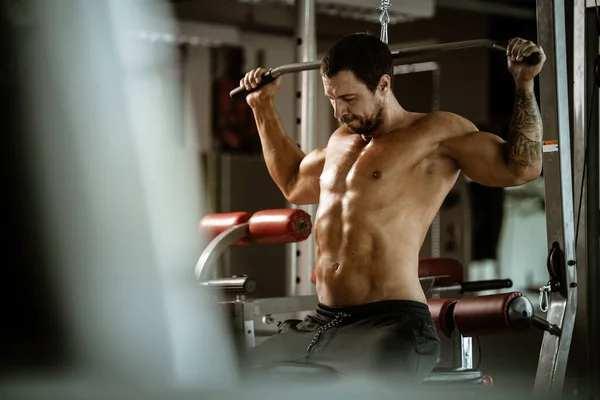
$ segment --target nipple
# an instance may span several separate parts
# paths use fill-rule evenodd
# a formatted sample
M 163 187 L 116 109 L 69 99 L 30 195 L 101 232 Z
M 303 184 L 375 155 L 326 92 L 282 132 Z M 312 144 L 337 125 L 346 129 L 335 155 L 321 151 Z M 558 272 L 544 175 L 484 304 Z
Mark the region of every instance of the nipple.
M 375 171 L 372 176 L 373 176 L 374 179 L 378 179 L 381 178 L 381 172 L 379 171 Z

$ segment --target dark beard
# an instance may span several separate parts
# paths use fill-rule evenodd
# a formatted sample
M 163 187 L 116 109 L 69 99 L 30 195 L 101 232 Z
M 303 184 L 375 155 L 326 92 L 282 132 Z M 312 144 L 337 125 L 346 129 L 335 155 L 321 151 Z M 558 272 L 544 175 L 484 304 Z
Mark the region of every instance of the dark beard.
M 382 108 L 380 108 L 376 116 L 373 118 L 361 122 L 361 126 L 357 127 L 353 127 L 347 126 L 353 133 L 363 135 L 367 135 L 367 136 L 376 130 L 381 126 L 382 122 Z M 350 120 L 342 120 L 342 122 L 346 124 L 358 119 L 352 119 Z

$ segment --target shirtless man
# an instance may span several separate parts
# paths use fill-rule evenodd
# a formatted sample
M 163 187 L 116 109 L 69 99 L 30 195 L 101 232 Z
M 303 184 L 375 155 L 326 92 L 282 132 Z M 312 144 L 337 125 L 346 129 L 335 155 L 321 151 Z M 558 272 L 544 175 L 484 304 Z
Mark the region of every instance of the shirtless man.
M 331 48 L 322 61 L 321 72 L 325 92 L 341 125 L 331 136 L 326 148 L 319 148 L 305 155 L 284 131 L 273 102 L 282 77 L 246 96 L 255 117 L 268 170 L 288 201 L 294 204 L 319 204 L 314 226 L 316 250 L 316 286 L 319 302 L 318 310 L 302 320 L 284 322 L 278 333 L 252 350 L 249 362 L 254 366 L 266 366 L 279 362 L 305 362 L 320 365 L 346 377 L 364 372 L 417 383 L 430 372 L 437 361 L 439 341 L 418 277 L 419 252 L 431 222 L 461 172 L 481 185 L 506 187 L 523 184 L 539 177 L 542 165 L 542 123 L 534 93 L 534 80 L 545 60 L 543 50 L 532 42 L 517 38 L 510 41 L 507 49 L 508 67 L 514 78 L 516 95 L 508 143 L 495 135 L 479 131 L 474 124 L 462 117 L 448 112 L 417 113 L 406 110 L 397 102 L 392 90 L 393 60 L 388 46 L 369 34 L 354 34 L 344 38 Z M 259 68 L 247 73 L 240 83 L 249 91 L 256 88 L 264 69 Z M 542 61 L 531 67 L 522 60 L 533 52 L 541 52 Z

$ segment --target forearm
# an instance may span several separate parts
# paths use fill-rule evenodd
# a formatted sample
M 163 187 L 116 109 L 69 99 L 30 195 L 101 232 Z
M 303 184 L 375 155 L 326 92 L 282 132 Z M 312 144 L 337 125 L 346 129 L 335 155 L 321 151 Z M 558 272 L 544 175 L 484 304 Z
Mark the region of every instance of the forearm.
M 269 172 L 274 181 L 286 196 L 292 188 L 291 187 L 298 172 L 301 161 L 305 158 L 305 154 L 297 145 L 294 141 L 290 139 L 284 129 L 278 114 L 272 101 L 265 101 L 258 106 L 253 107 L 253 111 L 260 138 L 263 151 L 263 155 Z
M 516 175 L 521 175 L 533 173 L 539 174 L 542 164 L 542 149 L 543 127 L 540 112 L 536 100 L 534 92 L 533 81 L 527 81 L 524 83 L 517 83 L 516 88 L 514 110 L 509 128 L 507 144 L 507 161 L 512 172 Z

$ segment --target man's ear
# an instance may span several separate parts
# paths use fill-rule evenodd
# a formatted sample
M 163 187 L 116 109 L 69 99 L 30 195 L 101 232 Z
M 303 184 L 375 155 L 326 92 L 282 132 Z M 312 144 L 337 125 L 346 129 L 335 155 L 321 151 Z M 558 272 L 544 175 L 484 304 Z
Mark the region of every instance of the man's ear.
M 378 84 L 378 90 L 385 91 L 387 88 L 387 90 L 391 90 L 391 77 L 387 74 L 385 74 L 381 76 L 381 77 Z

